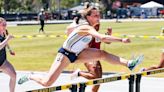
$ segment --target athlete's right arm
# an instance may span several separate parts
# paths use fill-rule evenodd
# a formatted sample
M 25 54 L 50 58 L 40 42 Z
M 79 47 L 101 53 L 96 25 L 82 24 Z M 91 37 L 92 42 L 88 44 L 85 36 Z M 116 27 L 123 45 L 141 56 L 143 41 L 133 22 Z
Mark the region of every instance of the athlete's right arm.
M 128 38 L 121 38 L 108 35 L 101 34 L 95 31 L 94 32 L 90 32 L 90 34 L 96 38 L 98 38 L 103 42 L 107 43 L 112 42 L 117 42 L 130 43 L 130 39 Z
M 108 35 L 101 34 L 97 32 L 94 28 L 90 28 L 90 31 L 89 29 L 88 34 L 92 35 L 93 37 L 98 38 L 103 42 L 107 43 L 112 42 L 118 42 L 129 43 L 130 41 L 130 39 L 126 38 L 121 38 Z
M 0 44 L 0 49 L 4 48 L 7 44 L 10 39 L 14 38 L 14 36 L 10 35 L 8 35 L 6 39 L 2 42 Z
M 101 41 L 106 43 L 107 41 L 107 43 L 110 42 L 118 42 L 129 43 L 130 41 L 130 39 L 126 38 L 120 38 L 108 35 L 101 34 L 97 32 L 94 28 L 88 25 L 84 25 L 77 28 L 77 30 L 79 35 L 88 35 L 86 34 L 91 35 L 95 38 L 97 38 L 101 40 Z

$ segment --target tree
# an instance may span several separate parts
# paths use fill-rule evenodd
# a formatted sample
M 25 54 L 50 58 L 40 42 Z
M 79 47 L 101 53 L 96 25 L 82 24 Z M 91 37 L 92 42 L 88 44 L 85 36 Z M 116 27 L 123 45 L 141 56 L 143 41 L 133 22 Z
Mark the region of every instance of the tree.
M 4 11 L 5 13 L 10 12 L 37 12 L 42 8 L 46 9 L 44 10 L 49 10 L 53 11 L 59 8 L 60 5 L 60 8 L 67 8 L 67 9 L 72 7 L 76 5 L 78 5 L 84 0 L 0 0 L 0 12 Z M 94 0 L 92 1 L 96 1 L 98 0 Z M 60 4 L 57 3 L 60 2 Z
M 105 11 L 111 10 L 112 2 L 113 1 L 115 0 L 101 0 L 101 1 L 105 8 Z
M 21 6 L 15 11 L 20 12 L 35 12 L 35 10 L 34 10 L 36 6 L 35 7 L 35 2 L 34 1 L 36 0 L 22 0 L 18 3 L 21 3 Z
M 11 12 L 15 12 L 13 11 L 15 10 L 22 5 L 20 3 L 19 4 L 17 0 L 4 0 L 1 2 L 4 2 L 2 6 L 4 10 L 5 13 Z
M 78 1 L 80 5 L 80 0 L 60 0 L 61 2 L 61 8 L 70 8 L 74 6 L 75 6 L 75 3 L 76 5 Z
M 4 1 L 2 0 L 0 0 L 0 11 L 1 13 L 3 9 Z

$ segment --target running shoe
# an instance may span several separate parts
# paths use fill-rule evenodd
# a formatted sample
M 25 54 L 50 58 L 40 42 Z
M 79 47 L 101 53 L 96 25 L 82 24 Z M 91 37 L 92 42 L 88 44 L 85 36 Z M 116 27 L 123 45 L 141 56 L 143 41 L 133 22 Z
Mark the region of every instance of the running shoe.
M 139 56 L 135 59 L 134 60 L 130 60 L 128 63 L 128 67 L 131 71 L 135 69 L 134 68 L 142 62 L 144 58 L 144 55 L 141 55 Z
M 71 76 L 71 80 L 75 79 L 79 77 L 78 74 L 78 73 L 82 70 L 78 69 L 72 73 Z
M 28 81 L 29 81 L 29 76 L 27 75 L 22 76 L 19 80 L 18 83 L 20 85 Z

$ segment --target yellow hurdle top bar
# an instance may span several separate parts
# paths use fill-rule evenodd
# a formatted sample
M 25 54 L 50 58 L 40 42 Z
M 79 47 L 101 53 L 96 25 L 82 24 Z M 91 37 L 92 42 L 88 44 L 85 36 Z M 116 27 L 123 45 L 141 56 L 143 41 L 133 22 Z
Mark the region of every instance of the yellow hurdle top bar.
M 136 75 L 137 74 L 141 74 L 143 76 L 151 75 L 155 74 L 162 73 L 164 72 L 164 68 L 158 68 L 160 69 L 148 70 L 150 71 L 145 71 L 138 73 L 134 74 Z
M 39 38 L 44 37 L 56 38 L 59 37 L 67 38 L 67 36 L 65 35 L 57 35 L 49 34 L 41 35 L 37 34 L 39 35 L 14 35 L 15 38 L 32 38 L 41 37 Z M 164 39 L 164 36 L 153 36 L 139 35 L 134 35 L 120 34 L 113 34 L 114 36 L 125 37 L 136 38 L 149 39 L 162 39 L 160 40 Z
M 135 75 L 134 76 L 137 77 L 136 75 L 139 74 L 143 76 L 155 74 L 162 73 L 164 72 L 164 68 L 159 68 L 161 69 L 157 69 L 141 72 L 136 73 L 132 74 L 134 73 L 130 74 L 124 74 L 111 77 L 105 78 L 96 79 L 92 80 L 88 80 L 87 82 L 82 82 L 73 84 L 69 84 L 58 86 L 48 88 L 38 89 L 33 90 L 29 91 L 25 91 L 28 92 L 50 92 L 59 90 L 63 90 L 70 89 L 73 85 L 77 85 L 77 87 L 80 87 L 80 84 L 85 84 L 86 86 L 91 85 L 98 85 L 98 84 L 110 82 L 115 81 L 122 80 L 130 78 L 131 75 Z
M 126 74 L 124 75 L 119 75 L 111 77 L 98 79 L 90 80 L 89 80 L 86 82 L 77 83 L 73 84 L 70 84 L 58 86 L 48 88 L 38 89 L 33 90 L 29 91 L 25 91 L 28 92 L 50 92 L 60 90 L 64 90 L 69 89 L 73 86 L 71 85 L 77 85 L 77 87 L 81 87 L 80 86 L 81 83 L 87 85 L 85 86 L 92 85 L 97 85 L 103 83 L 112 82 L 113 81 L 122 80 L 126 79 L 130 77 L 130 74 Z

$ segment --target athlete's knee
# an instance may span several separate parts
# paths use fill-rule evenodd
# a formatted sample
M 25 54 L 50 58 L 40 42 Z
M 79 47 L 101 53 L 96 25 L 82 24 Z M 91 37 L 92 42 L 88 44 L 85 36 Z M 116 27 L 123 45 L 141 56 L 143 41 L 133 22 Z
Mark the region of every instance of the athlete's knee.
M 14 79 L 15 77 L 15 80 L 17 75 L 15 71 L 13 74 Z
M 101 78 L 101 75 L 99 74 L 95 74 L 94 77 L 94 79 L 99 78 Z
M 41 84 L 46 87 L 53 85 L 52 84 L 51 82 L 50 82 L 45 81 Z
M 94 68 L 91 72 L 92 76 L 93 74 L 93 79 L 100 78 L 102 77 L 102 72 L 101 68 Z
M 9 74 L 11 75 L 9 75 L 11 79 L 16 80 L 16 77 L 17 75 L 15 71 L 13 72 Z
M 93 74 L 92 79 L 100 78 L 100 75 L 94 72 L 94 74 L 92 71 L 92 76 Z
M 52 81 L 48 79 L 49 80 L 44 80 L 42 81 L 42 85 L 46 87 L 50 86 L 54 83 Z

